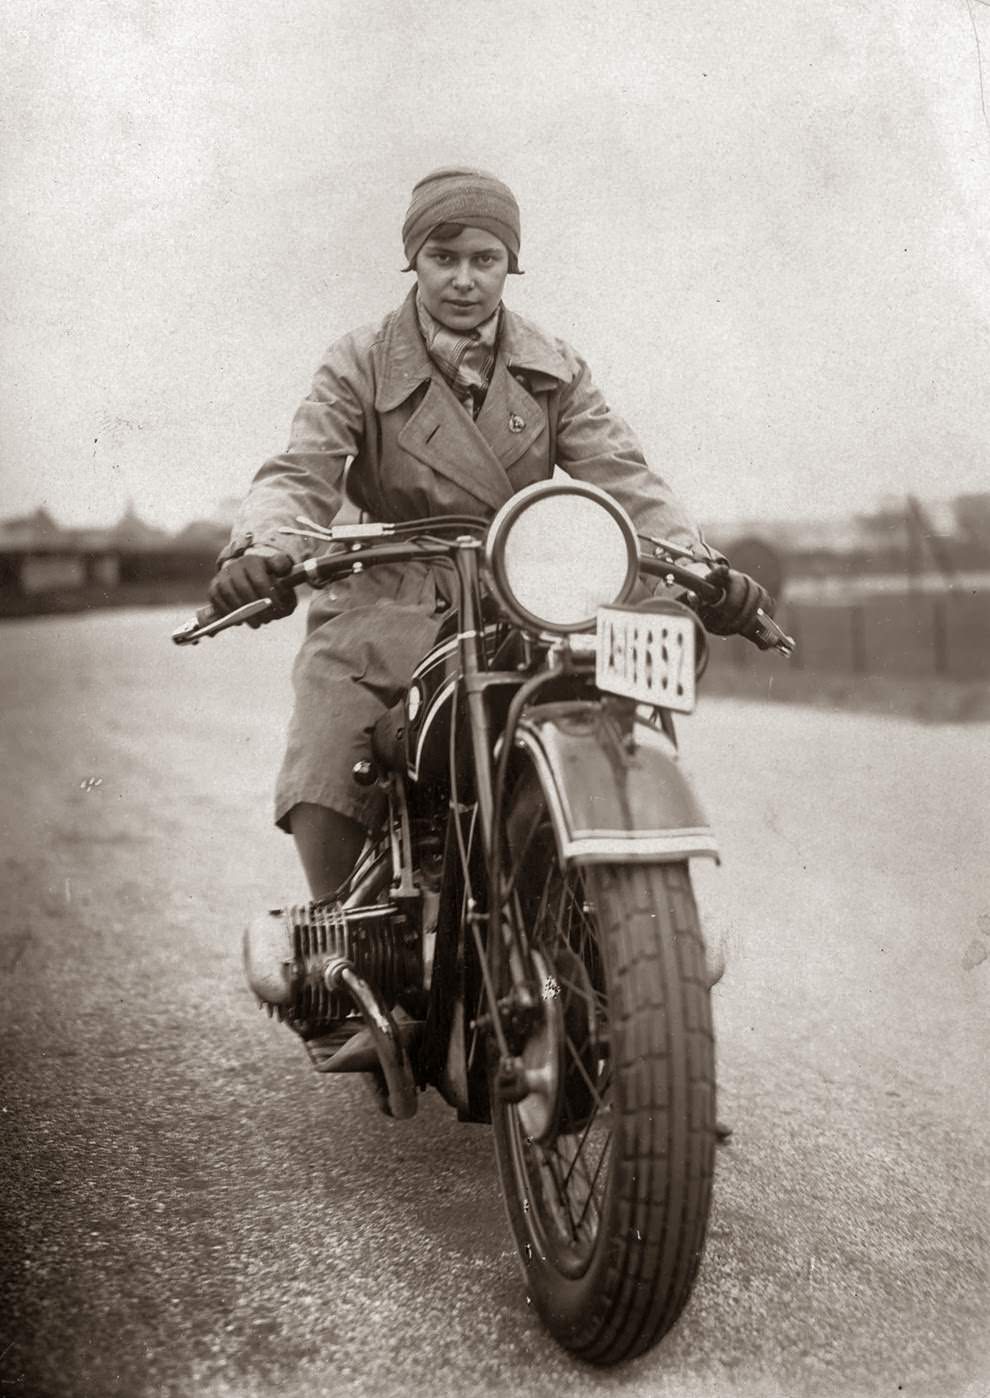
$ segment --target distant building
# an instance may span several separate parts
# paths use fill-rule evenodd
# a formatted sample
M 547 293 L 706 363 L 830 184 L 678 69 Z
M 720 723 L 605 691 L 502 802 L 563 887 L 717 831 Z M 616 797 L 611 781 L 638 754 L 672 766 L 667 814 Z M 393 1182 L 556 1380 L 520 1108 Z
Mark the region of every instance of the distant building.
M 137 515 L 133 501 L 129 501 L 120 520 L 109 532 L 109 539 L 114 546 L 124 550 L 160 548 L 168 545 L 169 537 L 166 531 L 147 524 Z
M 228 526 L 215 520 L 197 520 L 189 523 L 171 539 L 170 544 L 172 548 L 191 551 L 207 552 L 214 556 L 220 552 L 227 542 L 230 530 Z
M 977 592 L 990 587 L 990 494 L 976 494 L 945 501 L 923 502 L 911 495 L 885 496 L 874 510 L 838 519 L 752 520 L 706 526 L 706 537 L 734 561 L 736 548 L 751 552 L 755 548 L 778 554 L 789 597 L 864 595 L 877 590 L 939 591 L 959 586 Z
M 0 520 L 0 550 L 14 549 L 46 544 L 60 537 L 63 532 L 49 513 L 43 507 L 39 507 L 32 514 Z
M 29 515 L 0 519 L 0 594 L 25 598 L 47 593 L 70 592 L 89 587 L 104 592 L 116 589 L 121 579 L 121 559 L 134 551 L 148 552 L 168 543 L 168 535 L 143 523 L 130 504 L 118 524 L 110 529 L 74 529 L 61 527 L 45 508 L 39 508 Z
M 90 583 L 105 587 L 115 587 L 119 574 L 119 565 L 104 531 L 62 529 L 44 507 L 28 515 L 0 520 L 0 591 L 22 596 L 64 589 L 76 589 Z

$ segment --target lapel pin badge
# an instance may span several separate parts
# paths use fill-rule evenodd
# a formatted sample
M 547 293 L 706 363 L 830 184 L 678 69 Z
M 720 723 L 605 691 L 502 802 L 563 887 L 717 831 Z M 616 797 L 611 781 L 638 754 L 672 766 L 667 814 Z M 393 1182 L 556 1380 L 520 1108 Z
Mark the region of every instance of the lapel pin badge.
M 510 415 L 508 424 L 510 432 L 517 433 L 522 431 L 525 427 L 525 422 L 523 418 L 514 412 Z

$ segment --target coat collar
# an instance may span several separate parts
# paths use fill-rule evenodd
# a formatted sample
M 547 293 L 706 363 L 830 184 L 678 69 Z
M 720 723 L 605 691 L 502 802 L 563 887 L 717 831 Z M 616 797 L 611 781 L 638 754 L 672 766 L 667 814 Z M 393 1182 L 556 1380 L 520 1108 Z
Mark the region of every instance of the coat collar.
M 564 356 L 557 342 L 530 321 L 505 308 L 503 314 L 499 346 L 509 368 L 535 372 L 561 383 L 569 383 L 573 377 L 573 371 Z
M 414 286 L 401 306 L 387 318 L 383 328 L 381 374 L 375 396 L 375 407 L 380 411 L 390 411 L 406 400 L 414 390 L 433 376 L 433 365 L 427 353 L 417 321 Z M 555 342 L 531 322 L 504 307 L 497 351 L 509 367 L 541 374 L 563 383 L 569 382 L 574 375 Z

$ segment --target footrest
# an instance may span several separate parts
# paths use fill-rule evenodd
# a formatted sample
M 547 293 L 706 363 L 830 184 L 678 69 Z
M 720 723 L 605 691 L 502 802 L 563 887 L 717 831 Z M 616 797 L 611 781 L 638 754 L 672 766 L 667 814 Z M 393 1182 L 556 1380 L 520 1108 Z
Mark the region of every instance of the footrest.
M 355 1015 L 336 1024 L 324 1031 L 309 1036 L 303 1035 L 304 1045 L 313 1067 L 318 1071 L 323 1072 L 327 1071 L 327 1065 L 333 1057 L 355 1037 L 363 1033 L 363 1019 Z
M 373 1035 L 367 1028 L 361 1028 L 326 1057 L 317 1070 L 324 1072 L 342 1073 L 347 1072 L 373 1072 L 381 1068 L 381 1063 Z M 424 1022 L 404 1019 L 396 1021 L 396 1030 L 404 1052 L 409 1057 L 421 1037 L 425 1026 Z

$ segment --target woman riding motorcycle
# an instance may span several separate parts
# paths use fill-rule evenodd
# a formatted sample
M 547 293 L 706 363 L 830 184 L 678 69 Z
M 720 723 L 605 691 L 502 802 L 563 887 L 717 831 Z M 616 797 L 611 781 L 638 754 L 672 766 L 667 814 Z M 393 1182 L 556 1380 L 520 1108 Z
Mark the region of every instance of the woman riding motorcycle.
M 281 532 L 303 515 L 329 525 L 346 495 L 376 521 L 399 521 L 446 513 L 491 517 L 515 491 L 551 476 L 555 466 L 610 493 L 644 534 L 668 538 L 692 550 L 700 572 L 716 571 L 724 590 L 721 601 L 701 614 L 707 629 L 723 634 L 747 630 L 759 608 L 773 607 L 763 588 L 713 555 L 665 482 L 647 466 L 640 444 L 622 419 L 611 411 L 580 356 L 503 305 L 506 275 L 519 274 L 520 220 L 516 198 L 500 179 L 476 168 L 450 167 L 433 171 L 415 185 L 402 231 L 405 257 L 417 280 L 403 304 L 380 324 L 349 333 L 331 345 L 293 422 L 288 450 L 264 463 L 243 502 L 210 592 L 215 608 L 226 612 L 264 595 L 279 598 L 278 581 L 307 550 L 304 541 Z M 436 634 L 451 600 L 442 568 L 404 563 L 357 574 L 315 595 L 294 673 L 295 706 L 276 794 L 276 824 L 292 833 L 314 899 L 332 895 L 345 881 L 380 814 L 380 792 L 354 784 L 352 768 L 370 754 L 369 735 L 379 717 L 395 703 Z

